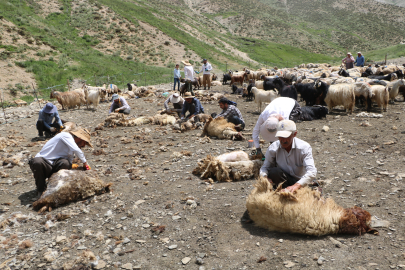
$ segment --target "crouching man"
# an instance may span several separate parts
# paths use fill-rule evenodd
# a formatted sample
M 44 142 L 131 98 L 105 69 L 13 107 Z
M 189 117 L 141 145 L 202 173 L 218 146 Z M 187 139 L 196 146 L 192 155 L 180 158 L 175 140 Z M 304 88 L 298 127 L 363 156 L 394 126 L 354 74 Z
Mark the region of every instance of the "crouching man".
M 221 98 L 218 102 L 219 103 L 219 107 L 223 110 L 220 114 L 216 115 L 215 118 L 222 117 L 224 117 L 229 122 L 235 124 L 235 128 L 238 132 L 239 131 L 243 130 L 245 127 L 245 123 L 244 121 L 241 113 L 237 107 L 233 105 L 230 104 L 235 103 L 225 98 Z
M 186 92 L 184 96 L 185 101 L 184 101 L 182 110 L 181 115 L 181 119 L 183 120 L 185 119 L 186 121 L 201 113 L 204 113 L 204 109 L 201 104 L 199 100 L 193 96 L 190 92 Z M 187 112 L 189 112 L 189 113 L 186 117 Z
M 61 132 L 48 141 L 37 155 L 28 162 L 33 173 L 39 197 L 46 189 L 46 179 L 51 177 L 52 174 L 57 172 L 62 169 L 72 169 L 72 162 L 75 154 L 83 163 L 84 169 L 91 169 L 88 165 L 85 157 L 81 149 L 87 145 L 93 147 L 90 142 L 90 133 L 85 129 L 76 129 L 69 132 Z
M 62 122 L 61 120 L 58 112 L 56 106 L 49 102 L 49 103 L 46 104 L 44 108 L 40 110 L 39 115 L 39 117 L 36 126 L 38 131 L 38 135 L 39 137 L 43 137 L 45 131 L 45 133 L 46 137 L 50 137 L 56 134 L 59 130 L 63 128 Z
M 119 97 L 118 94 L 113 94 L 112 97 L 112 103 L 109 110 L 109 114 L 113 112 L 113 111 L 118 113 L 129 114 L 131 109 L 124 97 Z
M 311 183 L 315 179 L 317 171 L 313 159 L 311 146 L 306 142 L 297 138 L 296 139 L 297 132 L 295 123 L 290 120 L 283 120 L 278 123 L 276 137 L 278 141 L 273 142 L 269 147 L 265 155 L 265 160 L 263 165 L 260 170 L 260 175 L 268 178 L 271 183 L 275 186 L 282 183 L 282 187 L 291 192 L 298 190 L 298 189 Z
M 164 106 L 166 110 L 167 111 L 171 110 L 169 107 L 169 105 L 170 101 L 173 105 L 174 109 L 178 114 L 180 118 L 180 116 L 182 111 L 184 100 L 178 93 L 174 93 L 164 102 Z

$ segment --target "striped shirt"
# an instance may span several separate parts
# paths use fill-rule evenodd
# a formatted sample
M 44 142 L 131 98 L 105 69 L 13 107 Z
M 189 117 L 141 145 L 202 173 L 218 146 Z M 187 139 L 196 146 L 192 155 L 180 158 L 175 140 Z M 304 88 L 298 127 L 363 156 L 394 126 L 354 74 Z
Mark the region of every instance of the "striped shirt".
M 233 105 L 228 105 L 228 108 L 225 110 L 224 110 L 214 118 L 223 117 L 226 119 L 227 119 L 233 116 L 236 116 L 241 119 L 242 122 L 245 123 L 243 119 L 242 115 L 238 108 Z

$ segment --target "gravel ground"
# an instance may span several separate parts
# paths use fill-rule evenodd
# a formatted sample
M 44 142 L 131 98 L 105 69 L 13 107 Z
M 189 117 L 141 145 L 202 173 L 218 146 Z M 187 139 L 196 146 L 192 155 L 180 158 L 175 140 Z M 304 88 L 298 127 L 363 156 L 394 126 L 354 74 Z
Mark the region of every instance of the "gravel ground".
M 35 155 L 46 142 L 36 142 L 36 111 L 24 108 L 6 110 L 14 120 L 21 119 L 10 124 L 0 125 L 0 137 L 17 140 L 17 145 L 4 148 L 0 156 L 26 151 L 21 166 L 0 168 L 8 176 L 0 179 L 0 222 L 19 212 L 20 216 L 0 230 L 0 269 L 36 269 L 68 269 L 82 264 L 82 269 L 205 269 L 397 269 L 405 267 L 404 204 L 404 148 L 405 124 L 402 115 L 405 107 L 401 97 L 381 118 L 367 118 L 355 117 L 361 110 L 357 108 L 354 114 L 348 116 L 342 109 L 336 109 L 323 120 L 297 123 L 298 137 L 311 144 L 318 173 L 318 179 L 325 180 L 324 194 L 345 207 L 360 206 L 379 219 L 389 221 L 389 225 L 379 229 L 380 235 L 338 235 L 317 237 L 271 232 L 243 222 L 246 198 L 253 188 L 254 179 L 240 182 L 214 183 L 211 188 L 198 177 L 191 174 L 198 160 L 209 154 L 217 155 L 234 150 L 249 151 L 246 141 L 218 140 L 214 138 L 209 142 L 200 138 L 201 129 L 180 133 L 167 126 L 146 125 L 134 127 L 105 128 L 92 137 L 95 150 L 104 150 L 106 155 L 92 155 L 93 150 L 86 148 L 84 152 L 92 169 L 97 171 L 104 181 L 113 183 L 113 191 L 82 202 L 75 202 L 41 215 L 32 210 L 32 199 L 35 194 L 35 183 L 27 162 L 29 155 Z M 107 117 L 109 104 L 102 102 L 97 111 L 82 109 L 60 112 L 62 118 L 92 130 Z M 131 115 L 152 116 L 163 107 L 164 98 L 145 98 L 128 100 L 132 110 Z M 245 133 L 251 133 L 258 116 L 256 104 L 230 95 L 230 99 L 237 102 L 247 124 Z M 220 112 L 216 101 L 202 103 L 207 113 Z M 173 157 L 173 152 L 185 151 L 192 151 L 192 156 Z M 59 221 L 55 220 L 56 214 L 67 214 L 70 218 Z M 228 85 L 213 89 L 223 93 L 230 92 Z M 162 232 L 152 232 L 158 226 L 165 226 Z M 328 132 L 320 131 L 325 124 L 331 128 Z M 189 205 L 187 199 L 196 202 Z M 374 113 L 380 113 L 376 107 Z

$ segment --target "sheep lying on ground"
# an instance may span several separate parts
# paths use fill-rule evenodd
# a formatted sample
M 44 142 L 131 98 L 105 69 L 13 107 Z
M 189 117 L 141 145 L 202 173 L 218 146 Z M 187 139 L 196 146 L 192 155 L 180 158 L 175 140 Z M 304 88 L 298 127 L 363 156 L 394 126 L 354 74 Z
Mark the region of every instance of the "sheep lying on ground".
M 281 187 L 274 191 L 267 178 L 262 177 L 257 180 L 254 189 L 248 197 L 246 205 L 250 218 L 254 221 L 257 226 L 273 231 L 304 234 L 317 236 L 331 234 L 358 234 L 371 233 L 378 234 L 378 232 L 370 227 L 371 217 L 370 213 L 358 207 L 348 208 L 345 209 L 334 202 L 333 199 L 321 197 L 319 192 L 306 187 L 300 189 L 294 194 L 287 192 L 280 192 Z
M 303 121 L 310 121 L 314 120 L 321 119 L 324 117 L 326 118 L 327 113 L 328 115 L 328 110 L 326 107 L 317 105 L 312 107 L 308 106 L 301 107 L 301 113 L 299 116 L 298 120 Z
M 172 125 L 176 122 L 176 118 L 174 116 L 166 114 L 156 114 L 153 118 L 153 124 L 160 125 Z
M 106 89 L 108 96 L 112 96 L 110 95 L 115 94 L 121 93 L 121 91 L 118 87 L 117 85 L 113 84 L 108 84 Z
M 202 137 L 207 136 L 216 137 L 219 139 L 244 139 L 244 137 L 237 130 L 236 132 L 235 126 L 233 123 L 229 123 L 227 120 L 222 117 L 217 117 L 219 118 L 214 119 L 210 117 L 205 124 L 204 127 L 203 131 L 201 135 Z
M 137 86 L 138 85 L 134 84 L 127 83 L 128 89 L 128 91 L 131 91 L 136 90 Z
M 76 105 L 80 109 L 81 104 L 85 104 L 86 102 L 84 96 L 76 92 L 66 92 L 52 91 L 50 95 L 50 98 L 56 98 L 61 106 L 62 104 L 62 109 L 68 108 L 66 109 L 74 108 Z
M 255 103 L 257 103 L 259 112 L 262 112 L 261 107 L 263 102 L 264 103 L 269 103 L 275 99 L 276 97 L 277 99 L 278 92 L 277 90 L 273 91 L 273 90 L 268 91 L 260 90 L 255 87 L 252 87 L 252 92 L 254 95 L 255 99 Z
M 89 197 L 107 192 L 109 192 L 109 188 L 113 183 L 105 184 L 99 177 L 96 171 L 91 170 L 87 171 L 71 170 L 61 170 L 53 175 L 49 178 L 47 188 L 40 198 L 35 202 L 33 204 L 33 208 L 42 212 L 46 211 L 48 208 L 49 212 L 53 208 L 72 202 L 85 199 Z
M 108 117 L 103 121 L 105 121 L 105 125 L 109 127 L 122 126 L 126 127 L 135 126 L 151 123 L 154 119 L 152 117 L 148 117 L 130 118 L 124 116 L 124 114 L 118 113 L 112 113 L 108 115 Z
M 149 89 L 143 86 L 142 87 L 138 87 L 135 91 L 133 91 L 135 95 L 142 98 L 143 97 L 148 97 L 155 96 L 155 95 L 152 89 Z
M 223 181 L 227 182 L 245 180 L 258 176 L 262 165 L 264 161 L 258 160 L 249 160 L 246 153 L 242 154 L 242 151 L 238 151 L 215 157 L 209 155 L 198 163 L 197 167 L 191 172 L 196 175 L 201 175 L 202 179 L 212 178 L 218 181 Z

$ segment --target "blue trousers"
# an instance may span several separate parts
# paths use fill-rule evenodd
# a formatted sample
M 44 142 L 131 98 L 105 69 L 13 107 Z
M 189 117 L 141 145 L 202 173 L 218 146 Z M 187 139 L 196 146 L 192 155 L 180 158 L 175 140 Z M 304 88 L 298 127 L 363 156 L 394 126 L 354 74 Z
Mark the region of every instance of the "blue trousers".
M 227 120 L 227 121 L 236 125 L 239 125 L 240 124 L 243 130 L 245 126 L 245 123 L 238 117 L 234 115 L 232 116 L 230 116 Z
M 178 84 L 178 91 L 180 91 L 180 78 L 174 78 L 174 84 L 173 91 L 175 91 L 176 83 Z

